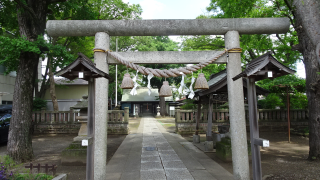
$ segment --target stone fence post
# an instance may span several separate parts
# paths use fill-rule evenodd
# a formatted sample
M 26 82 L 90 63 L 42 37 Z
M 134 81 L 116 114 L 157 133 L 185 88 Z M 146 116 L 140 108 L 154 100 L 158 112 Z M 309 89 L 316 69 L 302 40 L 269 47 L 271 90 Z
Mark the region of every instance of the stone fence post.
M 175 107 L 175 121 L 176 133 L 178 133 L 178 126 L 177 122 L 180 121 L 181 117 L 180 119 L 180 107 Z
M 70 107 L 70 114 L 69 112 L 70 115 L 68 121 L 68 123 L 74 123 L 74 111 L 73 107 Z
M 45 113 L 46 109 L 47 108 L 41 108 L 41 122 L 47 121 L 46 120 Z M 38 122 L 37 121 L 37 123 L 38 123 Z
M 129 107 L 125 107 L 124 110 L 124 122 L 128 122 L 129 116 Z

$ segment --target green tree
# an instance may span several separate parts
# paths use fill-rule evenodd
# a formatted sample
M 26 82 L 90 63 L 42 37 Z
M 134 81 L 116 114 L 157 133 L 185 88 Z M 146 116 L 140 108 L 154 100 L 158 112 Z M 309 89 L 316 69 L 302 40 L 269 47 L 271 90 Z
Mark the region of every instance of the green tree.
M 16 70 L 17 74 L 14 91 L 13 108 L 13 115 L 11 119 L 11 124 L 9 132 L 8 151 L 9 155 L 16 161 L 25 161 L 29 160 L 33 157 L 31 136 L 30 133 L 32 118 L 32 112 L 33 92 L 36 82 L 37 69 L 39 58 L 47 56 L 52 61 L 49 63 L 53 65 L 53 70 L 57 67 L 62 67 L 74 60 L 73 51 L 80 48 L 75 48 L 75 41 L 80 45 L 85 43 L 86 38 L 65 38 L 51 39 L 51 41 L 44 40 L 46 19 L 97 19 L 114 17 L 114 19 L 135 17 L 141 13 L 141 9 L 139 5 L 129 5 L 119 0 L 115 0 L 106 2 L 101 0 L 68 0 L 32 0 L 4 0 L 0 2 L 0 39 L 0 63 L 8 67 L 8 70 Z M 82 48 L 85 49 L 84 53 L 90 53 L 87 49 L 91 45 L 87 45 Z M 47 74 L 43 79 L 46 79 Z
M 302 60 L 304 63 L 306 71 L 306 93 L 308 98 L 309 116 L 309 125 L 310 135 L 309 144 L 310 148 L 308 160 L 320 158 L 320 110 L 320 75 L 316 73 L 320 71 L 320 60 L 317 56 L 320 46 L 320 35 L 318 31 L 320 28 L 320 10 L 319 12 L 320 5 L 319 1 L 315 0 L 299 1 L 301 0 L 283 0 L 285 1 L 275 0 L 270 1 L 264 0 L 255 1 L 257 0 L 234 1 L 212 0 L 207 10 L 215 12 L 212 18 L 225 17 L 223 18 L 256 17 L 289 17 L 291 25 L 289 32 L 281 35 L 277 34 L 275 35 L 276 39 L 269 37 L 272 35 L 253 35 L 249 36 L 245 35 L 241 35 L 241 47 L 244 51 L 242 58 L 245 61 L 250 60 L 268 51 L 272 51 L 277 59 L 282 61 L 282 63 L 291 67 L 294 67 L 294 63 L 298 60 Z
M 307 99 L 305 94 L 304 94 L 306 90 L 306 80 L 302 78 L 300 78 L 295 75 L 286 75 L 288 76 L 284 76 L 276 78 L 272 80 L 268 79 L 262 80 L 257 82 L 257 85 L 270 91 L 271 93 L 267 96 L 265 100 L 260 100 L 258 103 L 264 108 L 269 109 L 273 109 L 278 106 L 278 107 L 283 108 L 287 107 L 287 89 L 290 97 L 290 108 L 293 109 L 303 109 L 307 108 Z

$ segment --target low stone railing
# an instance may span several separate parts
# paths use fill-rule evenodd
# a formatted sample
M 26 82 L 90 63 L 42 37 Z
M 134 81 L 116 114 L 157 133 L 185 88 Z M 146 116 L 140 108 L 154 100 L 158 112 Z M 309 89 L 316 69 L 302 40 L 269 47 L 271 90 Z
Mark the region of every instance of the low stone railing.
M 125 106 L 125 110 L 108 110 L 108 134 L 128 134 L 128 126 L 129 112 L 129 108 Z
M 60 133 L 78 133 L 80 127 L 80 123 L 77 122 L 76 119 L 77 112 L 73 111 L 57 111 L 59 112 L 47 111 L 43 110 L 41 111 L 34 111 L 32 117 L 34 125 L 34 132 L 37 133 L 53 133 L 51 134 Z
M 287 116 L 287 111 L 278 109 L 258 109 L 259 119 L 259 125 L 260 131 L 279 131 L 287 130 L 288 121 Z M 194 132 L 196 129 L 196 124 L 197 110 L 182 110 L 176 107 L 175 113 L 176 131 L 182 134 L 187 133 Z M 290 126 L 293 128 L 303 126 L 308 126 L 308 109 L 294 109 L 290 111 Z M 212 112 L 212 122 L 213 124 L 212 131 L 218 131 L 217 125 L 229 125 L 229 109 L 214 109 Z M 199 128 L 200 132 L 205 132 L 207 128 L 208 116 L 208 109 L 201 111 L 200 119 L 199 124 Z M 249 126 L 249 113 L 246 109 L 245 114 L 247 126 Z M 249 130 L 249 128 L 246 129 Z
M 32 116 L 34 127 L 34 133 L 49 133 L 53 134 L 58 133 L 72 133 L 77 134 L 79 130 L 81 125 L 78 121 L 78 119 L 82 119 L 86 116 L 78 116 L 78 111 L 70 110 L 72 111 L 60 111 L 56 112 L 43 110 L 41 111 L 34 111 Z M 108 134 L 128 134 L 128 130 L 129 108 L 124 110 L 108 110 L 108 114 L 107 118 L 108 124 Z

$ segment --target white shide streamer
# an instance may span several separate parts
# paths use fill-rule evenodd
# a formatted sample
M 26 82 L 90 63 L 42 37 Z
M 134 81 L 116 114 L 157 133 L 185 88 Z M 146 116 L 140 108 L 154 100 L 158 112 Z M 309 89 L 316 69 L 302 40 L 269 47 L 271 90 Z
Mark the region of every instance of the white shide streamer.
M 182 74 L 182 78 L 179 89 L 178 90 L 179 94 L 182 94 L 183 90 L 183 88 L 185 85 L 184 84 L 184 80 L 185 74 L 181 73 Z
M 130 93 L 130 94 L 134 96 L 135 95 L 137 94 L 137 90 L 136 89 L 139 85 L 137 82 L 138 78 L 137 80 L 138 76 L 138 71 L 139 73 L 138 69 L 137 72 L 135 76 L 134 76 L 132 80 L 133 80 L 134 84 L 134 86 Z
M 190 88 L 189 89 L 190 93 L 188 97 L 189 99 L 193 99 L 193 98 L 195 94 L 193 90 L 192 86 L 195 81 L 195 78 L 193 77 L 192 76 Z
M 149 73 L 147 79 L 148 77 L 148 83 L 147 88 L 148 86 L 148 93 L 150 97 L 151 94 L 151 88 L 152 90 L 151 86 L 150 81 L 153 76 L 154 75 L 150 73 L 150 75 Z

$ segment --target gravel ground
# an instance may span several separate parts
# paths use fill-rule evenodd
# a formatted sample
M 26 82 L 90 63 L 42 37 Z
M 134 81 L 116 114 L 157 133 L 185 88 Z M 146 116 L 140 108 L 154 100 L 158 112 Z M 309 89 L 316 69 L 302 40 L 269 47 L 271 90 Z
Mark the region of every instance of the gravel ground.
M 320 161 L 311 161 L 307 160 L 309 148 L 309 139 L 305 137 L 293 135 L 291 137 L 291 141 L 292 142 L 288 143 L 288 137 L 287 133 L 281 132 L 261 132 L 259 137 L 270 140 L 270 147 L 261 149 L 262 176 L 264 180 L 320 180 Z M 221 160 L 217 157 L 215 153 L 205 153 L 210 157 L 230 172 L 233 173 L 232 162 L 225 162 Z M 192 136 L 185 136 L 187 140 L 192 142 Z M 251 165 L 250 161 L 250 174 L 252 174 Z M 202 133 L 203 139 L 206 136 Z
M 307 159 L 309 148 L 308 143 L 308 138 L 294 135 L 291 136 L 291 143 L 288 143 L 287 133 L 277 132 L 261 132 L 259 137 L 270 140 L 270 147 L 261 149 L 262 170 L 264 179 L 269 180 L 320 180 L 320 161 L 308 161 Z M 85 179 L 85 166 L 60 166 L 60 154 L 64 148 L 68 146 L 76 135 L 64 134 L 59 135 L 39 135 L 33 136 L 34 160 L 31 162 L 44 164 L 45 163 L 58 165 L 57 173 L 67 173 L 70 179 L 74 180 L 78 179 L 80 180 Z M 108 135 L 108 148 L 107 157 L 109 161 L 116 151 L 124 139 L 125 135 L 114 136 Z M 232 173 L 232 162 L 225 162 L 216 157 L 215 153 L 208 153 L 206 154 L 227 170 Z M 174 119 L 165 119 L 159 118 L 158 121 L 170 132 L 174 132 Z M 135 133 L 141 119 L 131 119 L 128 124 L 131 128 L 130 133 Z M 0 155 L 6 155 L 6 144 L 0 144 Z M 192 141 L 192 136 L 185 136 L 187 140 Z

